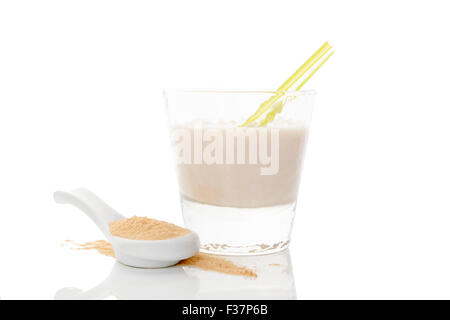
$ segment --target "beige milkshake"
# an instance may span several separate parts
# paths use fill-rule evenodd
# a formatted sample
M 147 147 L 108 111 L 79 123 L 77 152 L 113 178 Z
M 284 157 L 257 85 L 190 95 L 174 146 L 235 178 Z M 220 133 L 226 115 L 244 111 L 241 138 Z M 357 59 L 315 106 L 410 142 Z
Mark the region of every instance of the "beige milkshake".
M 285 121 L 277 121 L 269 126 L 261 128 L 241 127 L 231 124 L 210 124 L 203 122 L 197 127 L 193 124 L 173 128 L 173 138 L 176 146 L 175 150 L 178 161 L 177 169 L 181 196 L 185 199 L 203 204 L 225 207 L 244 208 L 253 208 L 282 205 L 296 202 L 303 155 L 304 155 L 307 131 L 304 127 Z

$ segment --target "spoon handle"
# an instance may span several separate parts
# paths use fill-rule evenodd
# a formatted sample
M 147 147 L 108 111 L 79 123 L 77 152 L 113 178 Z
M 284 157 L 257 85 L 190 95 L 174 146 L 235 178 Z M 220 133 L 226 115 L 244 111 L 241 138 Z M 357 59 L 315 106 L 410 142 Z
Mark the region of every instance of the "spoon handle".
M 61 191 L 56 191 L 54 194 L 54 201 L 61 204 L 69 204 L 73 205 L 82 211 L 88 216 L 89 216 L 108 239 L 110 239 L 109 226 L 110 222 L 125 218 L 118 213 L 92 192 L 84 188 L 79 188 L 69 192 Z

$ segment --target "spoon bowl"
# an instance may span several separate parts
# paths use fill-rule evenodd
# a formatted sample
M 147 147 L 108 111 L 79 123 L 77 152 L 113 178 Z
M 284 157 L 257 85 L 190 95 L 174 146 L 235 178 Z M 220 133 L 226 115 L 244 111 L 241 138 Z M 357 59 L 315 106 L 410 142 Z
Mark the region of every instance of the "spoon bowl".
M 109 223 L 119 220 L 125 219 L 125 217 L 114 210 L 92 192 L 84 188 L 80 188 L 69 192 L 61 191 L 54 192 L 54 201 L 61 204 L 71 204 L 78 208 L 90 217 L 111 244 L 114 250 L 115 255 L 118 261 L 128 266 L 142 268 L 159 268 L 171 266 L 176 264 L 181 260 L 189 258 L 199 251 L 200 242 L 197 234 L 191 231 L 189 234 L 179 237 L 161 240 L 136 240 L 123 238 L 111 235 L 109 228 Z

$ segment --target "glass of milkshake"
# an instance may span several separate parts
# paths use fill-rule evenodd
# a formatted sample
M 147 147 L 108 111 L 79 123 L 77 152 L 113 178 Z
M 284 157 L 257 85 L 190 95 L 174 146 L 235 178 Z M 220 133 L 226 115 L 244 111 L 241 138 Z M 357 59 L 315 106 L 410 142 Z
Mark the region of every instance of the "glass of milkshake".
M 197 232 L 200 238 L 202 251 L 215 254 L 246 255 L 272 253 L 288 248 L 296 205 L 300 178 L 315 95 L 314 91 L 218 91 L 166 90 L 165 94 L 171 139 L 175 156 L 183 216 L 186 227 Z M 245 121 L 262 103 L 275 95 L 281 97 L 277 100 L 284 105 L 282 111 L 275 118 L 273 122 L 261 127 L 256 125 L 242 126 Z

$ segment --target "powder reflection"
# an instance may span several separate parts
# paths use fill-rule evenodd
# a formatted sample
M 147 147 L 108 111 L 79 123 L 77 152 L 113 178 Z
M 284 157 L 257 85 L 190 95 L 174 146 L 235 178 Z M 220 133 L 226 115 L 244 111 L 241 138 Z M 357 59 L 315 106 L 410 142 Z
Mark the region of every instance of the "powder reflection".
M 116 262 L 109 276 L 97 286 L 89 290 L 85 291 L 75 288 L 64 288 L 58 291 L 55 296 L 56 300 L 75 299 L 87 300 L 94 299 L 105 299 L 109 298 L 142 300 L 143 299 L 296 299 L 296 292 L 289 252 L 287 251 L 269 255 L 244 257 L 237 257 L 227 256 L 226 258 L 238 264 L 256 271 L 258 278 L 231 275 L 185 266 L 177 266 L 160 269 L 141 269 L 129 267 Z

